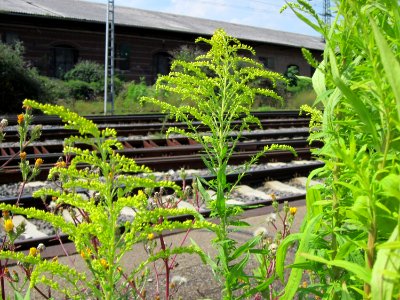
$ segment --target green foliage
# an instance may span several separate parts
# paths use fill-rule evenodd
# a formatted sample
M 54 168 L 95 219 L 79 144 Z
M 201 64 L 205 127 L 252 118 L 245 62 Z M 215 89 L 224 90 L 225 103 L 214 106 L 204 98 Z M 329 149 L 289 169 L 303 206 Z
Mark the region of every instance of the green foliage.
M 87 60 L 83 60 L 75 65 L 75 66 L 64 75 L 64 79 L 67 81 L 72 80 L 78 80 L 83 81 L 88 83 L 95 82 L 104 82 L 104 67 L 101 65 L 95 62 Z
M 216 237 L 212 242 L 218 253 L 215 258 L 208 257 L 207 261 L 211 266 L 216 277 L 223 282 L 223 299 L 232 299 L 234 291 L 238 291 L 250 284 L 250 276 L 245 273 L 245 267 L 249 260 L 251 249 L 257 242 L 249 242 L 246 247 L 238 248 L 236 241 L 229 237 L 228 231 L 245 224 L 235 221 L 234 217 L 240 213 L 241 209 L 226 203 L 230 193 L 235 185 L 227 183 L 227 167 L 235 146 L 241 136 L 242 131 L 247 128 L 250 123 L 259 123 L 259 120 L 250 115 L 255 96 L 260 94 L 282 100 L 273 90 L 262 88 L 256 85 L 260 79 L 269 79 L 275 87 L 277 81 L 285 79 L 280 75 L 264 69 L 262 65 L 249 57 L 238 54 L 247 53 L 254 56 L 254 49 L 229 36 L 222 30 L 217 30 L 210 39 L 198 38 L 195 42 L 203 42 L 211 47 L 207 53 L 197 56 L 194 61 L 174 60 L 169 75 L 159 77 L 156 84 L 157 90 L 165 91 L 179 95 L 183 104 L 173 105 L 167 102 L 148 97 L 143 97 L 143 101 L 156 104 L 173 115 L 177 120 L 185 122 L 188 126 L 187 131 L 176 128 L 169 128 L 168 133 L 173 132 L 183 134 L 202 144 L 205 153 L 203 161 L 217 179 L 207 182 L 201 179 L 196 180 L 199 190 L 211 211 L 211 216 L 219 218 L 219 224 L 214 230 Z M 194 121 L 199 121 L 208 128 L 210 134 L 205 136 L 202 132 L 198 132 Z M 211 198 L 206 191 L 205 186 L 216 191 L 215 197 Z M 275 145 L 263 151 L 268 151 L 276 149 L 288 149 L 288 147 Z M 256 156 L 245 166 L 245 170 L 258 159 L 262 153 Z M 230 133 L 235 129 L 238 133 L 236 137 L 231 137 Z M 241 125 L 234 125 L 233 120 L 241 120 Z M 189 99 L 193 101 L 192 106 L 184 103 Z M 237 181 L 243 176 L 242 172 Z
M 324 179 L 324 185 L 310 187 L 307 192 L 307 225 L 320 218 L 311 232 L 304 231 L 301 237 L 303 243 L 311 235 L 324 238 L 311 240 L 305 254 L 298 253 L 308 262 L 297 266 L 310 271 L 314 279 L 307 288 L 298 289 L 301 278 L 294 275 L 290 277 L 285 293 L 291 300 L 297 289 L 300 295 L 314 294 L 325 299 L 398 299 L 400 292 L 400 247 L 398 229 L 400 225 L 399 208 L 400 149 L 399 145 L 400 127 L 400 91 L 399 87 L 400 57 L 400 9 L 398 1 L 380 0 L 376 1 L 362 0 L 335 1 L 337 8 L 337 15 L 331 26 L 326 26 L 305 0 L 287 4 L 298 17 L 324 35 L 326 46 L 322 62 L 318 67 L 312 79 L 317 96 L 317 103 L 323 105 L 323 113 L 307 108 L 312 115 L 312 139 L 323 141 L 324 146 L 315 153 L 326 165 L 322 168 L 312 173 L 311 177 L 318 176 Z M 293 269 L 292 274 L 298 273 L 298 269 Z M 315 60 L 310 59 L 310 64 L 315 64 Z
M 284 75 L 288 80 L 288 86 L 290 87 L 297 86 L 298 82 L 298 77 L 297 77 L 299 73 L 298 67 L 293 65 L 288 68 Z
M 91 101 L 95 100 L 97 96 L 101 95 L 102 90 L 103 92 L 103 87 L 102 82 L 87 82 L 80 80 L 70 80 L 65 83 L 65 84 L 68 89 L 69 89 L 69 93 L 72 98 L 75 99 L 91 100 Z
M 29 63 L 25 62 L 23 57 L 24 51 L 22 44 L 18 43 L 13 46 L 6 45 L 0 42 L 0 80 L 1 84 L 0 95 L 0 112 L 5 113 L 19 111 L 21 108 L 23 99 L 28 98 L 35 98 L 41 101 L 48 100 L 47 90 L 36 70 L 30 67 Z
M 154 88 L 151 86 L 147 86 L 144 78 L 141 78 L 140 82 L 136 83 L 135 81 L 128 82 L 124 84 L 121 91 L 118 96 L 116 100 L 119 103 L 118 108 L 122 105 L 125 111 L 131 109 L 134 105 L 137 109 L 141 97 L 145 96 L 154 97 L 156 94 Z

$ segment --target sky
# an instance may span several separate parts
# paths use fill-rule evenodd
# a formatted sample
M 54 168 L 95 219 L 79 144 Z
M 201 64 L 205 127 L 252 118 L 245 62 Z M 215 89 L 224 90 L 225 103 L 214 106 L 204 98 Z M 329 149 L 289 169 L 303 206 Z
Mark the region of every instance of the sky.
M 289 10 L 279 13 L 280 9 L 284 4 L 285 0 L 189 0 L 114 0 L 114 6 L 124 6 L 155 11 L 184 15 L 215 20 L 266 28 L 303 34 L 317 36 L 319 34 L 302 22 Z M 314 0 L 312 2 L 316 11 L 322 14 L 323 0 Z M 107 3 L 107 0 L 85 0 L 93 2 Z

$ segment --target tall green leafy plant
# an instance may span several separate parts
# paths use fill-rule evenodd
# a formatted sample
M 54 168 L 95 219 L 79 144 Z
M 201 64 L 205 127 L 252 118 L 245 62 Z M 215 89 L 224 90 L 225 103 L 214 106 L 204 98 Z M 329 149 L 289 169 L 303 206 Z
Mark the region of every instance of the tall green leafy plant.
M 312 81 L 318 97 L 316 103 L 323 103 L 324 113 L 306 107 L 313 116 L 314 127 L 319 124 L 319 130 L 313 133 L 311 139 L 324 141 L 324 146 L 315 153 L 326 163 L 324 167 L 312 173 L 311 177 L 318 176 L 324 179 L 324 184 L 310 188 L 307 192 L 307 218 L 302 234 L 296 236 L 300 241 L 298 254 L 282 299 L 292 299 L 296 292 L 301 296 L 312 294 L 329 299 L 397 299 L 400 295 L 400 239 L 399 235 L 400 219 L 400 149 L 399 145 L 400 129 L 400 10 L 398 1 L 382 0 L 350 0 L 336 1 L 336 15 L 333 24 L 324 24 L 307 1 L 299 0 L 295 3 L 288 3 L 288 7 L 301 19 L 324 36 L 326 44 L 322 62 L 318 65 L 308 51 L 303 52 L 316 70 Z M 303 269 L 307 269 L 311 272 L 310 284 L 298 291 Z M 287 241 L 295 239 L 290 235 Z
M 66 127 L 79 131 L 80 135 L 65 139 L 64 158 L 58 161 L 50 171 L 49 179 L 55 181 L 55 188 L 44 188 L 35 192 L 34 196 L 42 199 L 48 211 L 0 203 L 6 233 L 0 253 L 2 277 L 10 281 L 19 294 L 19 278 L 8 272 L 7 263 L 11 260 L 19 261 L 24 273 L 23 282 L 27 282 L 46 299 L 52 297 L 36 286 L 43 284 L 71 299 L 93 298 L 100 299 L 145 299 L 146 267 L 156 261 L 161 260 L 165 266 L 165 299 L 170 299 L 170 272 L 179 253 L 202 253 L 198 247 L 193 245 L 174 247 L 165 243 L 163 232 L 176 229 L 187 230 L 194 228 L 214 227 L 203 219 L 195 209 L 177 208 L 181 191 L 175 183 L 167 181 L 157 181 L 144 177 L 135 176 L 136 173 L 145 173 L 150 171 L 147 167 L 137 165 L 134 160 L 117 153 L 123 147 L 116 137 L 116 130 L 108 128 L 101 130 L 92 122 L 60 106 L 43 105 L 31 100 L 25 100 L 24 105 L 29 108 L 40 109 L 46 114 L 57 115 L 66 123 Z M 24 230 L 13 225 L 14 214 L 19 214 L 49 222 L 54 226 L 58 235 L 64 232 L 73 243 L 86 264 L 86 270 L 82 271 L 59 262 L 56 257 L 51 260 L 43 260 L 40 255 L 45 245 L 31 248 L 28 255 L 16 252 L 14 246 L 15 236 L 20 235 Z M 134 245 L 142 242 L 151 244 L 152 249 L 147 260 L 129 266 L 123 265 L 122 261 Z M 21 156 L 21 167 L 25 177 L 39 170 L 43 162 L 36 160 L 34 168 L 30 167 L 25 154 Z M 21 143 L 25 147 L 25 142 L 27 126 L 22 126 L 31 115 L 22 114 L 17 117 L 20 125 Z M 166 203 L 161 197 L 161 193 L 153 193 L 155 188 L 171 189 L 176 191 L 176 197 L 172 195 Z M 135 214 L 133 220 L 121 224 L 118 220 L 124 208 L 132 210 Z M 194 219 L 183 222 L 173 221 L 168 218 L 184 214 L 191 215 Z M 77 147 L 78 143 L 87 147 Z M 156 239 L 161 244 L 158 249 Z M 65 218 L 66 211 L 70 220 Z M 4 284 L 2 290 L 4 296 Z
M 163 110 L 171 113 L 177 120 L 185 122 L 188 127 L 187 131 L 177 128 L 169 128 L 168 133 L 177 133 L 185 135 L 200 143 L 204 149 L 204 163 L 217 179 L 206 182 L 199 178 L 197 182 L 199 189 L 211 210 L 211 216 L 218 218 L 219 224 L 213 229 L 217 237 L 212 241 L 218 253 L 215 258 L 209 257 L 208 262 L 211 266 L 215 274 L 223 283 L 223 299 L 233 299 L 234 291 L 247 287 L 249 283 L 249 279 L 244 270 L 250 257 L 250 251 L 261 241 L 261 236 L 257 236 L 249 241 L 244 245 L 238 247 L 237 242 L 228 236 L 229 230 L 238 226 L 245 226 L 245 222 L 237 221 L 234 217 L 241 211 L 238 207 L 228 204 L 227 200 L 235 184 L 229 184 L 227 180 L 229 160 L 242 133 L 251 122 L 259 124 L 259 120 L 249 113 L 256 95 L 262 95 L 281 100 L 279 96 L 272 90 L 261 87 L 255 83 L 257 79 L 268 78 L 275 86 L 277 80 L 285 80 L 281 75 L 264 69 L 262 65 L 248 56 L 254 54 L 254 49 L 229 36 L 222 30 L 217 30 L 210 39 L 198 38 L 195 42 L 203 42 L 209 45 L 210 49 L 206 54 L 197 56 L 194 61 L 173 60 L 170 75 L 159 77 L 156 84 L 156 89 L 178 94 L 182 101 L 181 105 L 175 106 L 153 98 L 145 97 L 144 101 L 158 104 Z M 195 121 L 199 121 L 209 129 L 209 133 L 199 132 Z M 288 147 L 276 145 L 263 150 L 282 149 L 289 149 Z M 215 195 L 211 197 L 205 189 L 214 189 Z M 250 161 L 247 167 L 256 161 L 261 153 Z M 186 100 L 191 100 L 194 105 L 185 105 Z M 232 131 L 236 131 L 236 136 L 231 135 Z M 240 170 L 239 181 L 243 174 Z M 242 122 L 235 123 L 238 119 Z

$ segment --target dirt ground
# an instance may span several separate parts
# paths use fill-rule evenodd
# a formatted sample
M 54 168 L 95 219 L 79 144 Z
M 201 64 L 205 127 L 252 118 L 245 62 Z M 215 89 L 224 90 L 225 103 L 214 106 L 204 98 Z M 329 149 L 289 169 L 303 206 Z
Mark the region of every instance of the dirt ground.
M 174 296 L 174 299 L 193 300 L 206 299 L 221 300 L 221 287 L 213 276 L 211 268 L 203 263 L 197 255 L 182 255 L 177 258 L 178 264 L 172 272 L 171 276 L 180 276 L 186 279 L 185 283 L 181 285 Z M 271 208 L 264 207 L 244 213 L 244 220 L 249 223 L 252 227 L 247 227 L 239 232 L 233 233 L 233 237 L 241 243 L 247 240 L 253 235 L 253 231 L 260 226 L 266 227 L 271 235 L 276 231 L 270 225 L 268 226 L 265 220 L 266 216 L 271 212 Z M 197 230 L 190 233 L 190 237 L 207 253 L 214 255 L 216 250 L 212 248 L 210 241 L 214 238 L 213 234 L 204 230 Z M 142 245 L 136 245 L 131 254 L 126 255 L 123 263 L 126 267 L 146 259 L 147 255 Z M 59 257 L 60 263 L 72 265 L 79 271 L 85 270 L 85 264 L 80 255 L 75 254 L 68 257 Z M 305 213 L 305 208 L 303 202 L 298 201 L 297 203 L 291 204 L 291 206 L 297 206 L 298 209 L 292 231 L 296 232 L 299 228 Z M 155 299 L 156 287 L 154 275 L 150 277 L 146 288 L 148 299 Z M 184 233 L 179 233 L 167 237 L 167 243 L 178 244 L 182 239 Z M 32 290 L 31 299 L 44 299 L 44 297 Z M 57 249 L 46 249 L 44 255 L 53 256 L 52 252 L 57 251 Z M 60 296 L 54 295 L 54 299 L 64 299 Z M 82 299 L 90 300 L 88 297 L 83 296 Z M 73 249 L 73 245 L 69 245 L 69 249 Z M 162 300 L 165 295 L 160 295 Z

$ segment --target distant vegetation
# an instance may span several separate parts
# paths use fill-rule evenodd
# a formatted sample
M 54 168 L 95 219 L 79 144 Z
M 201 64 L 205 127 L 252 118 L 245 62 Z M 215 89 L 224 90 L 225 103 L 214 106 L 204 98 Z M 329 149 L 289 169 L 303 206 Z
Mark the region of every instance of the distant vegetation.
M 38 71 L 23 59 L 24 48 L 20 42 L 12 46 L 0 43 L 0 80 L 2 84 L 0 91 L 0 113 L 16 113 L 20 111 L 23 99 L 27 98 L 36 100 L 43 103 L 53 103 L 65 106 L 82 115 L 99 114 L 103 113 L 104 105 L 104 67 L 96 62 L 85 60 L 81 61 L 72 69 L 65 74 L 62 79 L 57 79 L 39 75 Z M 115 85 L 115 114 L 125 114 L 141 112 L 159 112 L 160 108 L 149 103 L 143 105 L 138 102 L 142 96 L 157 97 L 162 100 L 166 99 L 175 105 L 181 100 L 166 92 L 157 92 L 154 86 L 146 84 L 144 77 L 139 81 L 122 81 L 117 75 L 114 79 Z M 253 109 L 260 111 L 279 109 L 297 109 L 304 104 L 311 104 L 315 99 L 315 94 L 312 89 L 310 79 L 296 76 L 295 72 L 289 72 L 285 75 L 289 83 L 281 82 L 274 88 L 280 96 L 284 99 L 283 103 L 278 103 L 267 97 L 259 96 L 255 99 Z M 191 61 L 203 52 L 199 49 L 183 46 L 170 53 L 177 59 Z M 260 82 L 260 87 L 273 88 L 269 82 Z

